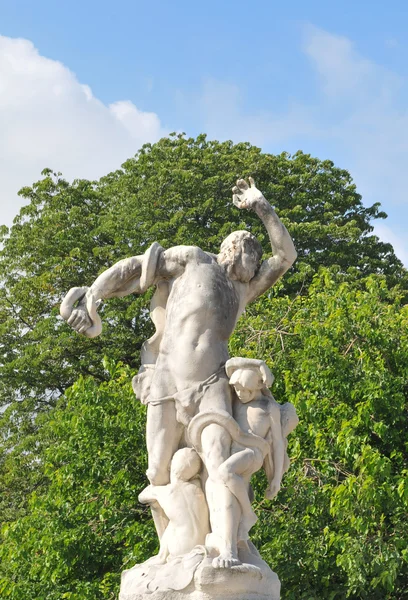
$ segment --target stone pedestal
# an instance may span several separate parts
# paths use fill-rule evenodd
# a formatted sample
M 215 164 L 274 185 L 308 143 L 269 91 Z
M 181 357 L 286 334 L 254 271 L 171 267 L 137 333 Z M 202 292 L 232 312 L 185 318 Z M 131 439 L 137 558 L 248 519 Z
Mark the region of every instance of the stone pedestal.
M 260 557 L 252 554 L 248 556 L 252 564 L 247 563 L 227 569 L 213 569 L 212 564 L 212 558 L 208 557 L 195 559 L 191 557 L 186 561 L 182 559 L 158 566 L 145 563 L 123 572 L 119 600 L 280 600 L 280 582 L 278 577 Z

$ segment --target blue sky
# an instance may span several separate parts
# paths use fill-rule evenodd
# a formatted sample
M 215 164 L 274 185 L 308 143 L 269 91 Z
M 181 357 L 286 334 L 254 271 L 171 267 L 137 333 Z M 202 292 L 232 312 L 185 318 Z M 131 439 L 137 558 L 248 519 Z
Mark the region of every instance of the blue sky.
M 352 173 L 366 205 L 378 200 L 390 217 L 376 228 L 378 235 L 394 244 L 397 254 L 408 265 L 408 202 L 405 179 L 408 161 L 408 5 L 401 0 L 390 3 L 344 0 L 340 3 L 293 0 L 289 3 L 260 0 L 245 2 L 124 1 L 116 3 L 89 0 L 64 2 L 37 0 L 0 1 L 0 138 L 4 139 L 0 151 L 0 221 L 9 224 L 22 203 L 15 197 L 18 188 L 35 180 L 45 165 L 63 172 L 68 177 L 97 177 L 117 167 L 143 143 L 175 130 L 195 135 L 203 131 L 215 139 L 248 140 L 271 152 L 302 150 L 322 158 L 329 158 Z

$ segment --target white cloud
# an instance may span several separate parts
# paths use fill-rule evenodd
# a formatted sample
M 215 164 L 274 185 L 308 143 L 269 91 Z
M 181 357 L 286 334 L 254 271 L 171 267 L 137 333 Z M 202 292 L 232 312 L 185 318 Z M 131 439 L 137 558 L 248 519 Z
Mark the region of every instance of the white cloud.
M 154 113 L 140 111 L 131 101 L 118 101 L 109 105 L 110 111 L 116 118 L 128 131 L 134 140 L 149 140 L 149 141 L 157 139 L 158 132 L 161 131 L 160 121 L 157 115 Z
M 156 114 L 139 110 L 131 101 L 118 101 L 108 106 L 93 96 L 90 87 L 79 83 L 75 75 L 60 62 L 41 56 L 30 41 L 0 36 L 0 224 L 9 224 L 23 203 L 16 193 L 24 185 L 29 185 L 40 177 L 41 170 L 46 166 L 61 172 L 69 179 L 77 177 L 96 178 L 120 166 L 123 161 L 134 154 L 143 143 L 155 141 L 166 134 Z
M 343 154 L 346 165 L 351 171 L 365 197 L 392 204 L 407 204 L 408 199 L 405 183 L 405 171 L 408 158 L 408 111 L 404 102 L 399 97 L 404 94 L 406 83 L 403 78 L 379 65 L 360 56 L 351 41 L 346 38 L 328 33 L 312 26 L 308 31 L 305 50 L 320 77 L 322 93 L 319 106 L 321 114 L 324 114 L 327 126 L 327 139 L 336 144 L 339 153 Z
M 289 139 L 296 137 L 318 134 L 316 127 L 308 108 L 294 102 L 281 114 L 277 114 L 270 111 L 264 111 L 253 114 L 246 114 L 243 108 L 243 96 L 240 87 L 234 84 L 221 82 L 214 79 L 205 79 L 199 105 L 204 117 L 204 129 L 210 137 L 230 139 L 236 142 L 249 141 L 260 146 L 264 146 L 268 144 L 284 144 Z
M 348 101 L 353 105 L 359 104 L 362 99 L 366 100 L 372 93 L 377 102 L 389 98 L 391 93 L 396 92 L 402 80 L 395 74 L 360 55 L 357 51 L 352 41 L 345 37 L 333 34 L 313 26 L 305 27 L 304 51 L 311 61 L 316 71 L 321 78 L 322 89 L 331 100 L 340 103 Z
M 393 246 L 395 253 L 402 262 L 408 267 L 408 250 L 406 242 L 406 238 L 399 235 L 389 227 L 383 223 L 377 223 L 374 228 L 374 234 L 376 235 L 384 241 L 389 243 Z
M 399 45 L 399 43 L 397 39 L 392 37 L 385 39 L 385 44 L 387 48 L 389 48 L 393 49 L 398 47 Z

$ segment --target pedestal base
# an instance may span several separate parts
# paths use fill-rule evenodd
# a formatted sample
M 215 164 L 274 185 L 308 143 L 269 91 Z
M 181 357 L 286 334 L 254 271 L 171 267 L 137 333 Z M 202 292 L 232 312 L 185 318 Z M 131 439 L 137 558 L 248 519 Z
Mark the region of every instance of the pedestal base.
M 123 572 L 119 600 L 280 600 L 280 582 L 278 577 L 261 558 L 256 561 L 256 565 L 247 563 L 228 569 L 213 569 L 211 558 L 207 557 L 200 560 L 199 565 L 191 563 L 183 565 L 181 561 L 159 566 L 137 565 L 131 569 Z

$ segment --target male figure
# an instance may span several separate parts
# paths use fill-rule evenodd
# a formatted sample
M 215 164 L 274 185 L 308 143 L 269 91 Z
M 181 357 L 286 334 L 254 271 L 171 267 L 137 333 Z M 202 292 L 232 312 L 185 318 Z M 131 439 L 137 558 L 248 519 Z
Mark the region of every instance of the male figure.
M 200 398 L 197 409 L 208 412 L 213 409 L 225 410 L 231 414 L 231 390 L 223 368 L 228 358 L 228 340 L 244 307 L 267 290 L 282 276 L 295 260 L 296 252 L 290 236 L 273 209 L 250 178 L 250 187 L 242 178 L 233 189 L 233 202 L 239 208 L 253 209 L 265 224 L 272 246 L 273 257 L 259 264 L 263 250 L 255 237 L 247 232 L 234 232 L 222 243 L 220 254 L 216 256 L 191 246 L 178 246 L 164 251 L 155 247 L 149 250 L 157 256 L 154 261 L 141 256 L 124 259 L 99 276 L 70 315 L 60 310 L 70 325 L 79 332 L 84 334 L 96 325 L 88 314 L 96 314 L 96 304 L 98 300 L 135 293 L 142 293 L 148 285 L 157 285 L 159 294 L 159 306 L 162 331 L 159 338 L 151 341 L 155 364 L 149 387 L 147 426 L 147 445 L 149 457 L 148 477 L 152 485 L 166 485 L 169 481 L 169 470 L 171 459 L 179 445 L 184 426 L 177 419 L 177 401 L 171 400 L 199 388 Z M 240 518 L 240 510 L 236 499 L 220 478 L 218 468 L 230 455 L 231 439 L 222 427 L 211 423 L 202 433 L 203 460 L 208 474 L 206 491 L 213 537 L 218 540 L 219 557 L 212 563 L 219 568 L 230 567 L 239 563 L 237 552 L 237 531 Z M 160 304 L 160 295 L 165 299 Z

